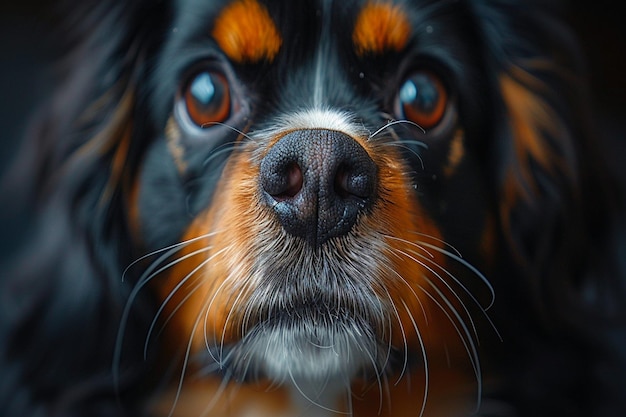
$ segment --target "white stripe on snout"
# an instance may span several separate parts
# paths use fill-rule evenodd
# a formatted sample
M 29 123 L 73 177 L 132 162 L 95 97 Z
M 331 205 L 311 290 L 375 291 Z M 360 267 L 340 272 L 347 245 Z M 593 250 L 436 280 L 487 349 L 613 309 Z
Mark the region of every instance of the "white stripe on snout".
M 355 122 L 353 115 L 345 111 L 334 110 L 321 108 L 303 110 L 281 116 L 276 120 L 274 126 L 270 129 L 254 132 L 253 137 L 265 138 L 276 136 L 296 130 L 317 129 L 322 129 L 338 131 L 354 138 L 369 138 L 370 132 L 363 125 Z
M 331 24 L 332 0 L 326 0 L 322 2 L 322 22 L 321 26 L 322 30 L 316 59 L 314 92 L 313 103 L 315 108 L 320 109 L 323 105 L 323 100 L 325 95 L 324 86 L 325 69 L 328 64 L 329 53 L 328 48 L 330 44 L 329 39 L 331 36 L 330 32 Z

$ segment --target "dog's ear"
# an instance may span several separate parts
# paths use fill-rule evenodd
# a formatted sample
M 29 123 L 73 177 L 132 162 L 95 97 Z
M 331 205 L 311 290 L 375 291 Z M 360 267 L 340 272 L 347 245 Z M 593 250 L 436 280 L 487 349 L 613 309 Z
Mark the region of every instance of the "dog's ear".
M 91 241 L 110 242 L 111 252 L 129 252 L 120 244 L 128 244 L 127 239 L 121 239 L 128 215 L 121 202 L 130 195 L 132 178 L 142 145 L 137 138 L 148 137 L 146 117 L 136 117 L 137 102 L 148 70 L 148 56 L 165 35 L 164 22 L 169 12 L 166 1 L 79 1 L 71 0 L 54 6 L 50 13 L 56 17 L 50 35 L 56 50 L 63 51 L 50 67 L 56 85 L 30 122 L 12 166 L 2 180 L 3 193 L 13 196 L 4 208 L 7 215 L 23 221 L 25 227 L 32 223 L 28 217 L 54 204 L 69 204 L 68 210 L 56 209 L 58 213 L 71 212 L 72 222 L 58 222 L 78 229 L 70 233 L 87 233 Z M 34 212 L 24 214 L 24 207 L 35 207 Z M 96 256 L 113 256 L 102 249 Z
M 122 201 L 127 192 L 140 143 L 136 143 L 137 94 L 145 70 L 146 55 L 159 39 L 161 20 L 168 9 L 158 1 L 88 1 L 65 3 L 54 31 L 60 50 L 67 50 L 56 68 L 58 83 L 52 94 L 32 120 L 11 167 L 2 179 L 3 208 L 15 223 L 20 223 L 21 256 L 0 260 L 4 278 L 0 282 L 0 293 L 5 295 L 2 304 L 4 319 L 0 324 L 0 333 L 7 344 L 0 358 L 0 377 L 16 395 L 9 400 L 9 409 L 15 407 L 15 415 L 33 415 L 38 410 L 78 406 L 81 402 L 95 414 L 106 412 L 98 409 L 98 395 L 107 388 L 113 347 L 130 284 L 120 285 L 123 273 L 119 269 L 131 256 L 125 223 L 127 214 Z M 126 358 L 142 356 L 133 346 L 139 346 L 145 332 L 129 322 L 122 350 L 125 356 L 120 361 L 121 386 L 126 375 L 124 365 L 136 363 Z M 152 316 L 140 299 L 133 302 L 134 314 Z M 82 380 L 88 374 L 104 376 L 102 382 Z
M 76 189 L 87 186 L 82 182 L 95 174 L 102 179 L 102 171 L 109 171 L 110 182 L 105 187 L 107 193 L 112 193 L 120 181 L 130 151 L 129 140 L 133 128 L 132 115 L 137 97 L 137 89 L 144 71 L 147 52 L 158 42 L 163 17 L 168 12 L 164 2 L 137 1 L 129 2 L 113 0 L 103 1 L 63 1 L 50 12 L 56 18 L 50 34 L 55 50 L 62 51 L 49 70 L 56 85 L 49 99 L 45 100 L 26 133 L 23 149 L 8 177 L 30 192 L 47 194 L 61 186 Z
M 598 274 L 598 265 L 605 269 L 610 238 L 609 221 L 613 204 L 610 188 L 611 181 L 604 171 L 598 152 L 598 136 L 591 124 L 588 93 L 582 60 L 571 33 L 559 20 L 555 10 L 542 3 L 529 8 L 521 2 L 479 2 L 478 12 L 482 15 L 483 31 L 489 51 L 494 85 L 498 95 L 494 100 L 496 127 L 491 166 L 495 167 L 497 205 L 503 234 L 524 275 L 532 277 L 526 289 L 541 310 L 546 307 L 563 311 L 584 311 L 591 295 L 603 290 L 607 296 L 618 284 L 614 271 Z M 592 303 L 604 303 L 596 299 Z

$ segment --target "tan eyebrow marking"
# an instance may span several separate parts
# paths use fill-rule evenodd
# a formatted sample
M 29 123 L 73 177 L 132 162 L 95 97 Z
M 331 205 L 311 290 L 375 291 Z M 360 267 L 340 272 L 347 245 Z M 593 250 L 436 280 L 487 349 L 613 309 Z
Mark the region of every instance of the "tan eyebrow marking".
M 224 8 L 216 20 L 212 35 L 220 47 L 228 57 L 239 63 L 248 62 L 258 62 L 262 60 L 272 61 L 278 52 L 282 43 L 282 39 L 266 7 L 260 4 L 255 0 L 237 0 Z
M 392 4 L 391 2 L 373 0 L 367 3 L 358 15 L 352 36 L 357 54 L 361 56 L 369 54 L 380 54 L 386 51 L 399 51 L 403 49 L 408 42 L 411 31 L 409 20 L 405 12 L 401 6 Z

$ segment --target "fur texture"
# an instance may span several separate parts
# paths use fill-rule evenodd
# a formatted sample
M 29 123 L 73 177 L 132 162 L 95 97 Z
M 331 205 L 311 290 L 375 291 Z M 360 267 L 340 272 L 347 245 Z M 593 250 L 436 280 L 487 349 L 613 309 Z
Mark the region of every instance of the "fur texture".
M 70 51 L 63 61 L 64 79 L 37 115 L 1 185 L 6 221 L 24 222 L 20 245 L 3 260 L 0 287 L 0 414 L 7 416 L 237 416 L 356 415 L 622 416 L 626 411 L 626 337 L 624 332 L 625 246 L 621 200 L 597 150 L 580 59 L 572 37 L 547 3 L 506 0 L 339 2 L 317 0 L 111 1 L 74 4 L 62 26 Z

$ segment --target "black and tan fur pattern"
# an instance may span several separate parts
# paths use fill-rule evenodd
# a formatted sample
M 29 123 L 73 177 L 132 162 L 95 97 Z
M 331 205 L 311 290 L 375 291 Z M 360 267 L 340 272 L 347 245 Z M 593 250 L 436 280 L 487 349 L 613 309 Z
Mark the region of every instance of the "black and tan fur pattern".
M 37 116 L 3 185 L 6 212 L 28 214 L 29 223 L 20 256 L 4 261 L 0 286 L 0 414 L 11 416 L 407 416 L 491 415 L 498 416 L 619 416 L 626 410 L 623 310 L 624 265 L 620 265 L 619 199 L 597 153 L 578 54 L 568 32 L 546 4 L 503 0 L 415 1 L 248 0 L 114 1 L 75 4 L 67 20 L 70 49 L 64 81 Z

